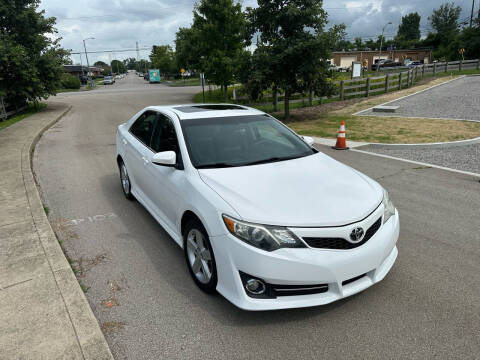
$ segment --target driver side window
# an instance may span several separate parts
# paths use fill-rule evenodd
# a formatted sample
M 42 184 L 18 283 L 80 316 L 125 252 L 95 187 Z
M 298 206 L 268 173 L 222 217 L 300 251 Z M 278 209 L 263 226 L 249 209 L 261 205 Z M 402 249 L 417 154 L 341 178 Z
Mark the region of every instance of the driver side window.
M 130 132 L 141 142 L 148 147 L 151 147 L 151 140 L 155 125 L 156 116 L 155 112 L 147 111 L 138 118 L 135 122 L 130 129 Z
M 173 151 L 179 156 L 179 150 L 178 141 L 175 130 L 174 125 L 169 118 L 162 114 L 158 114 L 158 118 L 156 127 L 152 138 L 151 147 L 154 152 Z

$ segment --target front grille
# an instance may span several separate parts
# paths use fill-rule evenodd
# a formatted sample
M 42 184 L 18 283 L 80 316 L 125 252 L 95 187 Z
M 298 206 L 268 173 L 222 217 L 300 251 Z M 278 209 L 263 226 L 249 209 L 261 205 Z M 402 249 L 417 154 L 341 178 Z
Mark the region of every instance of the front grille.
M 366 277 L 366 273 L 361 275 L 360 275 L 350 279 L 346 280 L 342 282 L 342 286 L 344 286 L 351 283 L 356 281 L 364 277 L 365 275 Z
M 377 232 L 381 225 L 382 217 L 381 217 L 366 230 L 365 235 L 361 242 L 354 244 L 350 242 L 343 238 L 336 238 L 314 237 L 304 237 L 303 240 L 311 247 L 315 248 L 332 249 L 347 250 L 355 248 L 360 246 L 364 244 Z
M 271 284 L 270 286 L 272 287 L 274 292 L 276 296 L 290 296 L 305 295 L 323 293 L 328 291 L 328 284 L 306 285 L 277 285 Z

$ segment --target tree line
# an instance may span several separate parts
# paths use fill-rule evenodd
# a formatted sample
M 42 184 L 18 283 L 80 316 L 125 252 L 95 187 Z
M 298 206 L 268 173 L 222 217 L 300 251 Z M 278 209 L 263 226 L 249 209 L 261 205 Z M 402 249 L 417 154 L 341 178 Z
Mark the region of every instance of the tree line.
M 471 27 L 470 24 L 470 17 L 460 20 L 461 8 L 452 2 L 448 2 L 441 5 L 438 9 L 434 9 L 428 19 L 428 28 L 423 31 L 420 28 L 421 17 L 416 11 L 403 16 L 395 37 L 388 40 L 379 35 L 377 39 L 368 39 L 364 42 L 362 38 L 357 37 L 352 41 L 341 39 L 335 44 L 334 51 L 369 50 L 379 50 L 382 43 L 382 51 L 393 49 L 408 49 L 429 48 L 433 50 L 432 56 L 434 60 L 446 61 L 461 60 L 463 56 L 470 59 L 480 58 L 480 9 L 473 19 Z M 465 53 L 463 54 L 458 51 L 465 48 Z M 422 39 L 422 31 L 424 36 Z

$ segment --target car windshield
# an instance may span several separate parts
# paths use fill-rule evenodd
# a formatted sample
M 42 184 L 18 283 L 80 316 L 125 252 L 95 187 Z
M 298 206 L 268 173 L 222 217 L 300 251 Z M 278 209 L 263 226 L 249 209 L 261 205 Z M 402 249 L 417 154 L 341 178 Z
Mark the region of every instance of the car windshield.
M 212 168 L 245 166 L 287 160 L 311 155 L 316 152 L 295 134 L 277 120 L 267 115 L 252 115 L 250 116 L 241 116 L 214 118 L 190 119 L 180 121 L 191 162 L 197 168 Z

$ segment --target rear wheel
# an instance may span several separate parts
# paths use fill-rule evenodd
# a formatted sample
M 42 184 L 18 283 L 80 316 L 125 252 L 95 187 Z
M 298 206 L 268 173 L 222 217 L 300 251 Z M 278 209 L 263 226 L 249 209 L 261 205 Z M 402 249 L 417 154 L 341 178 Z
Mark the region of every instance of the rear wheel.
M 184 232 L 184 251 L 187 264 L 190 273 L 194 281 L 199 288 L 205 292 L 210 293 L 214 293 L 217 285 L 217 276 L 216 265 L 212 247 L 208 235 L 200 222 L 195 220 L 190 220 L 185 227 Z
M 125 165 L 122 160 L 119 164 L 120 177 L 122 188 L 124 194 L 127 199 L 131 200 L 135 199 L 131 192 L 131 184 L 126 166 Z

